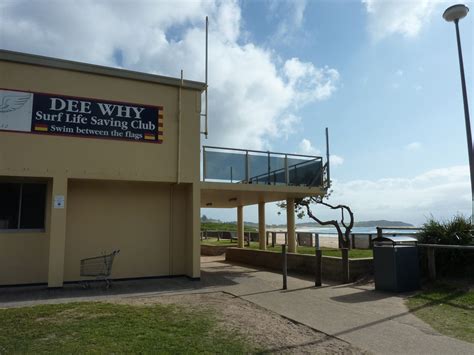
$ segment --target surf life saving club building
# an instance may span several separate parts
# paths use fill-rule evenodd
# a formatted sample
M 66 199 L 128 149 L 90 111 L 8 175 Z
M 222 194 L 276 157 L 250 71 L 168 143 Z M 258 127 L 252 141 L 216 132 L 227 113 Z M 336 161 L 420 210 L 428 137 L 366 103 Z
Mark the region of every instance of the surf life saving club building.
M 286 200 L 290 252 L 296 249 L 294 234 L 294 198 L 323 195 L 327 189 L 329 181 L 329 164 L 320 157 L 201 146 L 201 95 L 206 89 L 206 84 L 197 82 L 8 51 L 0 50 L 0 285 L 46 284 L 50 287 L 61 287 L 66 282 L 80 281 L 80 260 L 120 249 L 121 253 L 114 262 L 111 278 L 118 279 L 185 275 L 191 278 L 200 278 L 200 207 L 236 208 L 238 247 L 244 247 L 243 206 L 259 204 L 259 234 L 265 236 L 265 202 Z M 260 249 L 266 249 L 264 238 L 260 238 Z

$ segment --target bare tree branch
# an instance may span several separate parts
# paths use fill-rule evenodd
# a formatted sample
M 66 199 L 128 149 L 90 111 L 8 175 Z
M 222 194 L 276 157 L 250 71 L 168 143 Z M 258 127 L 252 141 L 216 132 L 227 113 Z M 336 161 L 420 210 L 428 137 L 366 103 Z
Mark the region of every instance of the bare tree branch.
M 321 225 L 331 225 L 335 227 L 337 231 L 340 244 L 343 247 L 350 247 L 350 236 L 354 223 L 354 216 L 352 211 L 349 206 L 343 205 L 337 205 L 335 206 L 314 197 L 309 197 L 311 198 L 298 200 L 296 204 L 300 207 L 303 206 L 306 210 L 307 215 L 316 222 Z M 310 205 L 311 203 L 320 204 L 329 208 L 333 210 L 341 210 L 341 223 L 344 228 L 344 234 L 342 231 L 338 221 L 334 220 L 323 221 L 314 215 L 311 210 Z M 344 219 L 346 210 L 349 215 L 349 224 L 346 224 Z

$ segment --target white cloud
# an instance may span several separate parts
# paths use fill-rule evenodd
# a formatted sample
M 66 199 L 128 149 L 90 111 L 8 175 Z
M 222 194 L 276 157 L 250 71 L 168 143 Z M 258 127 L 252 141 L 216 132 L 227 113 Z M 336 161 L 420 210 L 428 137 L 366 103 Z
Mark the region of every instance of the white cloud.
M 413 142 L 406 145 L 404 146 L 405 150 L 411 151 L 411 152 L 419 150 L 422 146 L 423 145 L 419 142 Z
M 399 220 L 419 225 L 423 224 L 432 214 L 435 218 L 444 219 L 449 218 L 458 213 L 470 216 L 471 210 L 471 201 L 469 171 L 469 167 L 465 165 L 431 170 L 415 176 L 406 178 L 386 178 L 375 180 L 356 180 L 344 182 L 333 180 L 332 191 L 329 202 L 333 204 L 343 203 L 349 205 L 354 212 L 356 221 L 383 219 L 390 220 Z M 231 209 L 203 209 L 205 215 L 220 218 L 224 220 L 236 220 L 236 211 Z M 286 223 L 285 212 L 281 216 L 277 215 L 278 209 L 274 204 L 267 204 L 266 223 Z M 244 213 L 245 220 L 257 222 L 258 218 L 256 206 L 247 206 Z M 330 210 L 319 207 L 314 210 L 322 219 L 334 217 Z
M 374 39 L 379 40 L 394 34 L 399 34 L 405 37 L 416 37 L 419 33 L 421 29 L 429 20 L 430 16 L 437 4 L 441 2 L 440 0 L 401 0 L 397 1 L 393 0 L 362 0 L 366 7 L 369 22 L 368 27 L 370 32 Z
M 334 166 L 338 166 L 343 164 L 344 162 L 344 158 L 340 156 L 332 154 L 330 156 L 330 165 L 334 167 Z
M 340 76 L 337 70 L 330 68 L 326 66 L 322 68 L 316 68 L 312 63 L 306 62 L 302 62 L 297 58 L 292 58 L 284 63 L 283 70 L 288 80 L 289 87 L 292 89 L 296 104 L 304 104 L 313 101 L 328 99 L 334 92 Z
M 471 201 L 469 171 L 468 166 L 455 166 L 453 167 L 431 170 L 411 178 L 388 178 L 376 180 L 358 180 L 346 182 L 334 181 L 333 188 L 334 192 L 330 198 L 331 202 L 343 202 L 351 206 L 358 220 L 377 219 L 402 220 L 418 224 L 422 223 L 432 214 L 437 218 L 449 218 L 458 212 L 470 216 Z
M 310 155 L 320 156 L 321 155 L 321 151 L 313 146 L 310 140 L 303 138 L 299 144 L 299 151 L 301 154 Z
M 271 41 L 288 44 L 295 40 L 297 36 L 301 38 L 302 34 L 301 31 L 304 21 L 304 13 L 306 9 L 307 0 L 289 0 L 285 1 L 273 1 L 269 2 L 270 8 L 270 12 L 275 22 L 278 22 L 277 29 Z
M 294 0 L 290 2 L 293 4 L 293 8 L 292 21 L 293 25 L 300 27 L 302 25 L 304 17 L 304 12 L 306 8 L 307 2 L 307 0 Z
M 300 142 L 298 147 L 299 149 L 299 153 L 302 154 L 308 155 L 321 156 L 321 150 L 314 147 L 310 140 L 306 138 L 303 138 Z M 338 166 L 343 164 L 344 162 L 344 158 L 338 155 L 332 154 L 330 156 L 330 162 L 331 166 Z
M 398 76 L 400 76 L 400 77 L 404 75 L 404 74 L 403 70 L 399 69 L 398 69 L 395 74 Z
M 301 121 L 301 117 L 297 116 L 293 114 L 289 113 L 288 115 L 284 116 L 281 120 L 280 130 L 282 135 L 287 139 L 288 139 L 288 135 L 292 134 L 298 131 L 299 125 Z
M 290 134 L 298 116 L 298 108 L 308 103 L 329 98 L 337 88 L 339 73 L 334 68 L 322 67 L 294 58 L 284 61 L 272 50 L 244 41 L 241 25 L 241 13 L 238 1 L 182 1 L 157 3 L 148 1 L 84 1 L 52 0 L 47 2 L 18 0 L 3 2 L 0 14 L 0 48 L 15 50 L 110 66 L 122 66 L 128 69 L 179 77 L 180 68 L 184 70 L 185 79 L 204 80 L 204 19 L 207 14 L 210 20 L 209 47 L 209 137 L 208 144 L 258 149 L 268 148 L 272 139 Z M 304 10 L 304 1 L 295 15 L 295 21 L 302 21 Z

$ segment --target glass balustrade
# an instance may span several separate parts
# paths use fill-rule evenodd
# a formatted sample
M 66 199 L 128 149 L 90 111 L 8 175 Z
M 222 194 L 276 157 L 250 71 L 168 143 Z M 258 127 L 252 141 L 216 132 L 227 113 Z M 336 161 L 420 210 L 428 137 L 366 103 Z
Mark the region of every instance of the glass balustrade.
M 325 183 L 324 179 L 326 174 L 325 170 L 327 165 L 323 165 L 323 161 L 321 157 L 303 155 L 268 152 L 249 150 L 203 146 L 203 180 L 208 181 L 255 184 L 280 185 L 309 186 L 319 186 L 323 187 Z

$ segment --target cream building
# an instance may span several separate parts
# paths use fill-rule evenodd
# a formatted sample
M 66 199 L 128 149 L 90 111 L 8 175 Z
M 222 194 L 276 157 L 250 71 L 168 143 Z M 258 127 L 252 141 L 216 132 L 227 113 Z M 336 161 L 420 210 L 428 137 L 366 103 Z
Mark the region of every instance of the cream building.
M 259 204 L 260 233 L 265 233 L 265 202 L 288 200 L 289 249 L 294 251 L 294 221 L 293 198 L 324 194 L 328 180 L 328 166 L 318 157 L 291 156 L 277 153 L 231 150 L 213 147 L 202 147 L 202 179 L 200 147 L 201 93 L 206 89 L 203 83 L 2 50 L 0 54 L 0 285 L 46 284 L 50 287 L 61 287 L 63 283 L 80 280 L 79 265 L 81 259 L 120 249 L 121 253 L 114 262 L 112 277 L 116 279 L 185 275 L 191 278 L 200 278 L 200 207 L 237 208 L 239 244 L 243 246 L 243 205 Z

